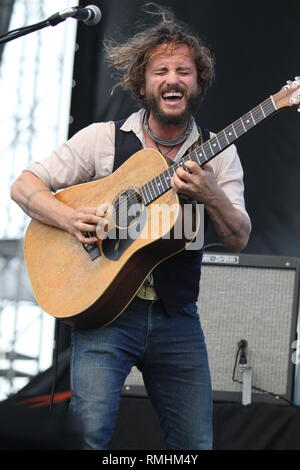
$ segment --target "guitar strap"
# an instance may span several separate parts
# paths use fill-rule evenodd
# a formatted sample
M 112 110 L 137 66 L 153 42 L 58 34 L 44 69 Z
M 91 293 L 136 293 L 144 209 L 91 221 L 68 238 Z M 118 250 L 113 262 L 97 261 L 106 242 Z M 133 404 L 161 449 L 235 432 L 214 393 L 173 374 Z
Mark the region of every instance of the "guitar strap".
M 210 134 L 209 130 L 205 128 L 201 128 L 201 127 L 197 125 L 198 133 L 199 131 L 199 136 L 198 140 L 191 145 L 186 152 L 185 155 L 193 151 L 198 147 L 202 145 L 205 141 L 209 140 L 210 136 Z

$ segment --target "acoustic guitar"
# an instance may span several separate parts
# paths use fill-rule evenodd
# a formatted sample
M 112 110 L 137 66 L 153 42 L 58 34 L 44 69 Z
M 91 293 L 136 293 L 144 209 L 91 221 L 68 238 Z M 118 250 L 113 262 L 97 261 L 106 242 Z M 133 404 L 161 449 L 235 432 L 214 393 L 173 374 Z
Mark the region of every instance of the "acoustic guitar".
M 100 180 L 76 185 L 60 191 L 54 196 L 60 201 L 74 208 L 85 206 L 105 208 L 105 219 L 107 223 L 98 234 L 98 242 L 93 245 L 83 245 L 67 232 L 39 222 L 35 220 L 31 221 L 25 234 L 24 247 L 25 262 L 35 297 L 42 309 L 49 314 L 79 328 L 101 327 L 108 324 L 120 315 L 133 298 L 148 275 L 162 261 L 186 248 L 187 243 L 192 243 L 200 226 L 197 205 L 185 204 L 171 188 L 171 179 L 176 170 L 190 159 L 201 166 L 210 161 L 244 134 L 281 109 L 297 107 L 300 112 L 300 77 L 296 77 L 295 81 L 290 81 L 279 91 L 171 166 L 166 161 L 160 153 L 151 149 L 141 150 L 132 156 L 112 174 Z M 191 228 L 186 233 L 182 226 Z M 185 206 L 193 209 L 185 211 Z

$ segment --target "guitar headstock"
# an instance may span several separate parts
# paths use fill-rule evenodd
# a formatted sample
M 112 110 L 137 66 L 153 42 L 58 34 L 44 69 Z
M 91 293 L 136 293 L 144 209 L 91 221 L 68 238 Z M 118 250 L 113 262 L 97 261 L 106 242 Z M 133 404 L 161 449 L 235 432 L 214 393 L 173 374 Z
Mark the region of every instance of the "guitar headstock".
M 293 108 L 298 107 L 298 112 L 300 112 L 300 78 L 299 76 L 293 81 L 287 81 L 287 84 L 276 94 L 272 96 L 278 109 L 287 108 Z

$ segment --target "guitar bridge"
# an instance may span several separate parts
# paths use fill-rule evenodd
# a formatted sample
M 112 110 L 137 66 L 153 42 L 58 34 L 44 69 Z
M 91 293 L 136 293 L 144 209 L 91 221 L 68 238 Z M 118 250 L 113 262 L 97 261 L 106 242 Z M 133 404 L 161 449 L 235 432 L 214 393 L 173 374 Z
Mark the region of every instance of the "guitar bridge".
M 99 247 L 97 243 L 92 243 L 94 244 L 82 244 L 82 245 L 84 249 L 89 255 L 91 259 L 91 261 L 93 261 L 99 257 L 101 256 L 101 251 L 100 253 Z M 90 232 L 86 232 L 84 236 L 92 238 L 92 234 Z

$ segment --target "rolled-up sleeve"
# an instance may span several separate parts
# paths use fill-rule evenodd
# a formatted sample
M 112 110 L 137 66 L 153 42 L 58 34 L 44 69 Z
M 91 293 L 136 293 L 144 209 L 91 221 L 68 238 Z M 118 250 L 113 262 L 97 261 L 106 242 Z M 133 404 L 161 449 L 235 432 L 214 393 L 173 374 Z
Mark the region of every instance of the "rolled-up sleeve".
M 80 131 L 45 158 L 30 164 L 25 170 L 32 172 L 38 177 L 53 191 L 66 187 L 104 177 L 112 171 L 114 156 L 114 127 L 112 122 L 100 123 L 93 124 L 85 128 Z
M 235 145 L 232 145 L 222 152 L 210 162 L 214 172 L 218 184 L 230 200 L 234 206 L 244 213 L 248 215 L 245 207 L 244 194 L 244 186 L 243 179 L 244 175 L 242 166 L 238 154 L 237 150 Z

